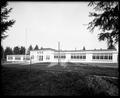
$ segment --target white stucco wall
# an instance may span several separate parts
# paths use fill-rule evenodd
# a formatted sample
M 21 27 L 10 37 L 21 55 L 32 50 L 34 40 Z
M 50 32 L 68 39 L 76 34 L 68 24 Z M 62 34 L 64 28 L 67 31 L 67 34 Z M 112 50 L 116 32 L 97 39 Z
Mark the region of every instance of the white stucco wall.
M 29 55 L 7 55 L 7 60 L 9 62 L 21 62 L 19 63 L 24 62 L 30 62 L 30 60 L 23 60 L 24 57 L 29 57 Z M 15 57 L 20 57 L 21 59 L 20 60 L 16 60 Z M 8 59 L 10 57 L 14 58 L 12 59 Z
M 89 63 L 87 62 L 92 63 L 117 63 L 117 57 L 118 53 L 115 51 L 81 51 L 79 52 L 59 52 L 61 53 L 65 53 L 66 57 L 65 59 L 60 59 L 61 62 L 70 62 L 81 63 L 79 62 L 84 63 Z M 32 51 L 30 52 L 30 56 L 34 55 L 34 59 L 32 59 L 30 60 L 34 63 L 45 62 L 59 62 L 57 61 L 59 60 L 54 58 L 54 54 L 58 52 L 56 52 L 51 50 L 43 50 L 42 49 L 43 53 L 37 53 L 38 51 Z M 104 60 L 93 60 L 92 57 L 93 53 L 104 53 L 102 54 L 107 53 L 112 53 L 113 55 L 113 56 L 112 60 L 102 59 Z M 71 59 L 71 53 L 86 53 L 86 59 Z M 43 61 L 39 61 L 38 57 L 36 56 L 41 56 L 39 55 L 43 56 Z M 50 60 L 46 60 L 46 56 L 50 55 L 48 56 L 50 56 Z M 42 50 L 38 50 L 40 51 Z

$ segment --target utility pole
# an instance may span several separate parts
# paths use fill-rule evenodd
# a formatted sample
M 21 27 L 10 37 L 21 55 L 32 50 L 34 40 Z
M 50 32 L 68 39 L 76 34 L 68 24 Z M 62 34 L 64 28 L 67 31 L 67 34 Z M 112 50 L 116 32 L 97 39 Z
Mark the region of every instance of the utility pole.
M 58 42 L 58 64 L 60 64 L 60 42 Z
M 26 63 L 27 51 L 27 29 L 25 29 L 25 40 L 26 48 L 25 57 L 25 61 Z

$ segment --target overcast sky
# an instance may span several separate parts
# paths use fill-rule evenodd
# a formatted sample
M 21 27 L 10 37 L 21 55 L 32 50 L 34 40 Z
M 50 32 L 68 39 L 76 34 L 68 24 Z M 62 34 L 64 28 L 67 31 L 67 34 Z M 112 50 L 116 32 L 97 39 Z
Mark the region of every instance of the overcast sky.
M 86 49 L 94 49 L 94 48 L 98 49 L 102 48 L 106 50 L 107 46 L 106 42 L 101 41 L 100 43 L 98 40 L 98 35 L 97 37 L 98 32 L 97 30 L 93 33 L 91 33 L 88 29 L 87 31 L 87 26 L 86 24 L 92 20 L 92 18 L 88 16 L 90 12 L 94 10 L 90 7 L 88 7 L 88 2 L 9 2 L 8 5 L 9 3 L 8 9 L 9 7 L 13 8 L 13 9 L 9 15 L 10 15 L 9 19 L 13 19 L 17 21 L 15 23 L 11 28 L 10 26 L 9 31 L 7 31 L 9 36 L 4 40 L 2 42 L 3 47 L 9 46 L 13 48 L 15 46 L 24 46 L 28 48 L 29 45 L 32 45 L 34 48 L 36 44 L 40 47 L 51 48 L 57 49 L 58 41 L 60 41 L 61 48 L 66 50 L 77 49 L 82 49 L 84 45 Z

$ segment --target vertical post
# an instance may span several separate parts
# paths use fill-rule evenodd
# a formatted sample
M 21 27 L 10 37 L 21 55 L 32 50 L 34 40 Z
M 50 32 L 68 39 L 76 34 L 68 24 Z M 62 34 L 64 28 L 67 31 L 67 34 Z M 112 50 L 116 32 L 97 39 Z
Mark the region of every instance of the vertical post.
M 60 64 L 60 42 L 58 42 L 58 64 Z
M 26 50 L 25 55 L 25 61 L 26 63 L 26 59 L 27 55 L 26 57 L 27 53 L 27 30 L 25 28 L 25 40 L 26 44 L 25 42 L 26 46 Z

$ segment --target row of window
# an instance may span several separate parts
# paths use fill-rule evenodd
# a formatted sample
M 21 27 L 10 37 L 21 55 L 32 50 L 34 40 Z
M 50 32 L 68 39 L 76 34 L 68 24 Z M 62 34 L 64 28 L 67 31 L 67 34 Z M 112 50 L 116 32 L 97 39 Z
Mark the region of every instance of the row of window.
M 15 60 L 21 60 L 21 57 L 15 57 Z M 30 58 L 28 57 L 25 58 L 24 56 L 23 60 L 30 60 Z M 13 60 L 13 57 L 8 57 L 8 60 Z
M 14 58 L 12 57 L 8 57 L 9 60 L 12 60 Z
M 102 60 L 106 59 L 104 60 L 112 60 L 112 53 L 103 53 L 105 54 L 101 53 L 95 53 L 94 55 L 93 53 L 92 59 L 95 59 L 99 60 L 98 59 Z
M 112 60 L 112 56 L 93 56 L 92 59 L 105 59 Z
M 43 56 L 38 56 L 39 61 L 43 61 Z
M 103 60 L 101 59 L 105 60 L 103 59 L 107 60 L 106 59 L 110 60 L 114 59 L 112 57 L 112 53 L 94 53 L 92 57 L 93 60 L 100 60 L 98 59 Z M 76 54 L 78 53 L 74 54 L 76 53 L 72 54 L 71 55 L 71 59 L 86 59 L 86 54 L 85 53 L 81 54 Z M 59 56 L 57 55 L 59 54 L 54 54 L 54 58 L 57 59 L 59 58 L 64 59 L 66 58 L 65 54 L 63 54 Z M 43 56 L 37 56 L 38 60 L 42 61 L 43 60 Z M 23 56 L 23 60 L 30 60 L 30 58 L 28 57 L 24 57 Z M 21 60 L 22 58 L 20 57 L 15 57 L 15 60 Z M 50 55 L 47 55 L 46 58 L 46 60 L 50 60 Z M 14 58 L 11 56 L 9 56 L 8 59 L 11 60 Z M 32 54 L 31 59 L 34 59 L 34 55 L 33 56 Z
M 71 59 L 86 59 L 86 56 L 71 56 Z
M 62 54 L 57 53 L 55 54 L 54 55 L 55 60 L 56 59 L 60 58 L 61 59 L 65 59 L 66 58 L 65 53 L 60 53 Z
M 65 59 L 67 57 L 65 56 L 54 56 L 55 59 L 62 58 L 60 59 Z
M 71 59 L 86 59 L 86 54 L 84 53 L 75 53 L 71 54 Z
M 37 56 L 37 58 L 39 61 L 43 61 L 43 56 Z M 46 57 L 46 60 L 49 60 L 50 58 L 50 56 L 48 54 Z M 34 55 L 33 56 L 32 54 L 31 59 L 34 59 Z

